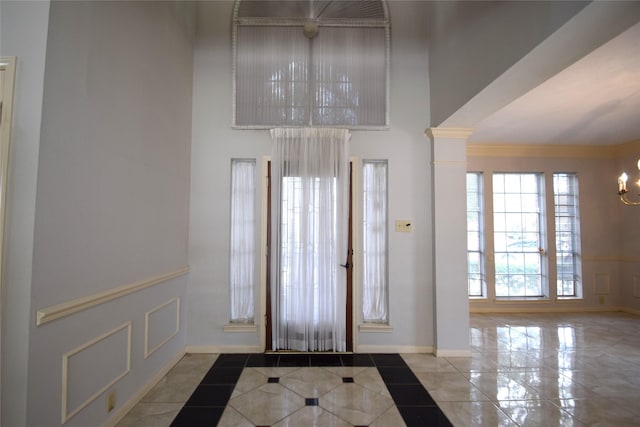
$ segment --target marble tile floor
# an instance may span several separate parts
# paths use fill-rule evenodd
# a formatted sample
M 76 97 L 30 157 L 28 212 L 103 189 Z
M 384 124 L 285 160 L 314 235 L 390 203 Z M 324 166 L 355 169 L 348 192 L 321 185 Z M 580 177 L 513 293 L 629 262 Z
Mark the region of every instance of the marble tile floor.
M 360 426 L 440 426 L 640 426 L 640 316 L 620 313 L 585 313 L 581 314 L 472 314 L 470 331 L 471 357 L 437 358 L 429 354 L 375 355 L 217 355 L 187 354 L 121 421 L 117 427 L 172 426 Z

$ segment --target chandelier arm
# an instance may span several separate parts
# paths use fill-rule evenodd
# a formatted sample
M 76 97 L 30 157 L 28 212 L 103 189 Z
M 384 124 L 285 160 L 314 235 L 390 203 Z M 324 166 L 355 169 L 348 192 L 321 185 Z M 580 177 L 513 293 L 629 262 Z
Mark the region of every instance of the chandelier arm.
M 620 194 L 620 199 L 625 205 L 632 206 L 638 206 L 640 205 L 640 201 L 634 202 L 629 200 L 626 194 L 628 193 L 626 192 L 624 192 Z

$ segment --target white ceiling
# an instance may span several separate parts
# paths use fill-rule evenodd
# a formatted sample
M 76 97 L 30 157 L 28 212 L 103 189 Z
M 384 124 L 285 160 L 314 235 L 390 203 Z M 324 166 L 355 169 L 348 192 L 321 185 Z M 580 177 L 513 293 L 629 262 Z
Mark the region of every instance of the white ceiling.
M 594 145 L 611 145 L 640 140 L 640 24 L 636 24 L 628 30 L 485 119 L 476 126 L 468 142 L 475 143 L 567 144 Z

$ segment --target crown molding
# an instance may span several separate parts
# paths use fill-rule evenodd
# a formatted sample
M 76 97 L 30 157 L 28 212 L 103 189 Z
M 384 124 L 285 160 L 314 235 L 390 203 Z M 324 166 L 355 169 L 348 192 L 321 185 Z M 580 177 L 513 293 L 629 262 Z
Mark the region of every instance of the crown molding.
M 431 139 L 442 138 L 463 139 L 466 141 L 473 131 L 473 128 L 441 128 L 435 127 L 433 128 L 429 128 L 425 130 L 425 134 Z
M 544 158 L 588 158 L 592 159 L 599 158 L 614 159 L 631 155 L 637 155 L 640 150 L 640 141 L 635 141 L 617 145 L 573 145 L 551 144 L 467 144 L 467 157 L 521 157 Z

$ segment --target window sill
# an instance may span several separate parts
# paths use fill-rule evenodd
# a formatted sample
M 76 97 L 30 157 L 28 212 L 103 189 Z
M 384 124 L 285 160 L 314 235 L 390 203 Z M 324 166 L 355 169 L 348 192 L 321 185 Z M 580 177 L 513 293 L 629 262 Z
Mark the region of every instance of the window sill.
M 550 303 L 553 301 L 547 297 L 530 297 L 526 298 L 520 297 L 497 297 L 494 299 L 494 303 L 498 304 L 521 303 L 527 304 L 528 303 L 535 304 L 546 303 Z
M 574 302 L 580 302 L 584 301 L 584 298 L 582 297 L 574 296 L 576 297 L 571 296 L 573 297 L 558 297 L 557 296 L 556 301 L 560 303 L 569 302 L 567 303 Z
M 234 323 L 230 323 L 232 324 L 227 324 L 223 326 L 223 331 L 231 333 L 248 333 L 257 332 L 257 325 L 246 323 L 248 324 Z
M 359 325 L 359 331 L 369 333 L 389 333 L 393 332 L 393 327 L 387 324 L 365 323 Z

